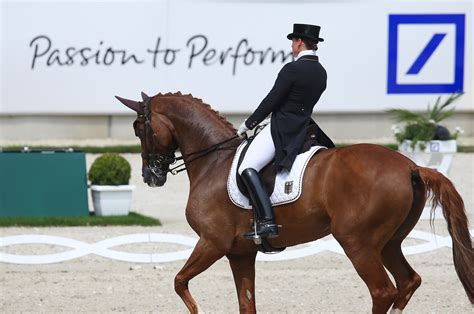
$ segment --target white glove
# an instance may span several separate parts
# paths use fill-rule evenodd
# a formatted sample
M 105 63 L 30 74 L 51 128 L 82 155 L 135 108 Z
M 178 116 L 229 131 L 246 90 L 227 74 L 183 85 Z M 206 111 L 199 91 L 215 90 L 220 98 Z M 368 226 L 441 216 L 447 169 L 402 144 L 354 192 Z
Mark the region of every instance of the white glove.
M 246 131 L 250 130 L 246 127 L 245 122 L 245 120 L 240 126 L 237 132 L 237 135 L 242 138 L 244 138 L 246 135 Z
M 271 120 L 271 118 L 268 118 L 266 119 L 259 124 L 261 127 L 265 127 L 266 125 L 270 124 Z

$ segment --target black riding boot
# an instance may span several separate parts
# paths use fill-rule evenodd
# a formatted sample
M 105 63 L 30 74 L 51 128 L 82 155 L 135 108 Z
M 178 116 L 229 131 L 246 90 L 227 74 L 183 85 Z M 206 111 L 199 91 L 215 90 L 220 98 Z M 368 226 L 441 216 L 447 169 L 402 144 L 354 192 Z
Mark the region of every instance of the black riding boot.
M 278 236 L 278 226 L 275 224 L 273 210 L 270 200 L 266 192 L 261 179 L 257 171 L 252 168 L 247 168 L 242 172 L 241 177 L 249 193 L 253 207 L 257 214 L 258 219 L 256 231 L 258 236 L 262 237 L 273 238 Z M 243 235 L 247 238 L 251 238 L 255 237 L 255 230 L 254 230 Z

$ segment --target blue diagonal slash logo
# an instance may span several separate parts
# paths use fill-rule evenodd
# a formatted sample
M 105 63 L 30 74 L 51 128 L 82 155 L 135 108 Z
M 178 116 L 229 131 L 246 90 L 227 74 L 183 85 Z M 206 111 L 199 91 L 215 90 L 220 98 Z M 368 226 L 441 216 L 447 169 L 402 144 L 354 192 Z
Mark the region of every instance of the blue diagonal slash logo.
M 465 14 L 389 14 L 387 94 L 448 93 L 462 92 L 464 87 L 464 60 L 465 38 Z M 419 52 L 415 51 L 416 47 L 420 48 Z M 419 46 L 423 42 L 427 44 Z
M 408 71 L 407 74 L 418 74 L 431 56 L 439 45 L 443 39 L 446 35 L 446 33 L 443 33 L 439 34 L 435 34 L 431 39 L 418 57 Z

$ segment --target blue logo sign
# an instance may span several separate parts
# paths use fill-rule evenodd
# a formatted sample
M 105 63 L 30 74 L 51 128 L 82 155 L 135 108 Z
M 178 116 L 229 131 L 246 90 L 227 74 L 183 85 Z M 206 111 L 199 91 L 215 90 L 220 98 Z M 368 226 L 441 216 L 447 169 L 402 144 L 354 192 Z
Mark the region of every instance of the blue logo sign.
M 406 14 L 404 15 L 389 15 L 388 70 L 387 93 L 392 94 L 419 93 L 454 93 L 463 91 L 464 67 L 465 14 Z

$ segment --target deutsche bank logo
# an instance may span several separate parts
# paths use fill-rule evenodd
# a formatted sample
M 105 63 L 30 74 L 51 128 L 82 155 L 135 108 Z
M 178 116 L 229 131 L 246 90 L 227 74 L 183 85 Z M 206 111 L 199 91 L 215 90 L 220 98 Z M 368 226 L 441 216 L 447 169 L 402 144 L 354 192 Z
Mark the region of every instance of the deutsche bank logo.
M 408 15 L 389 15 L 388 69 L 387 93 L 392 94 L 417 93 L 451 93 L 463 91 L 464 63 L 465 14 L 426 14 L 420 15 L 410 14 Z

